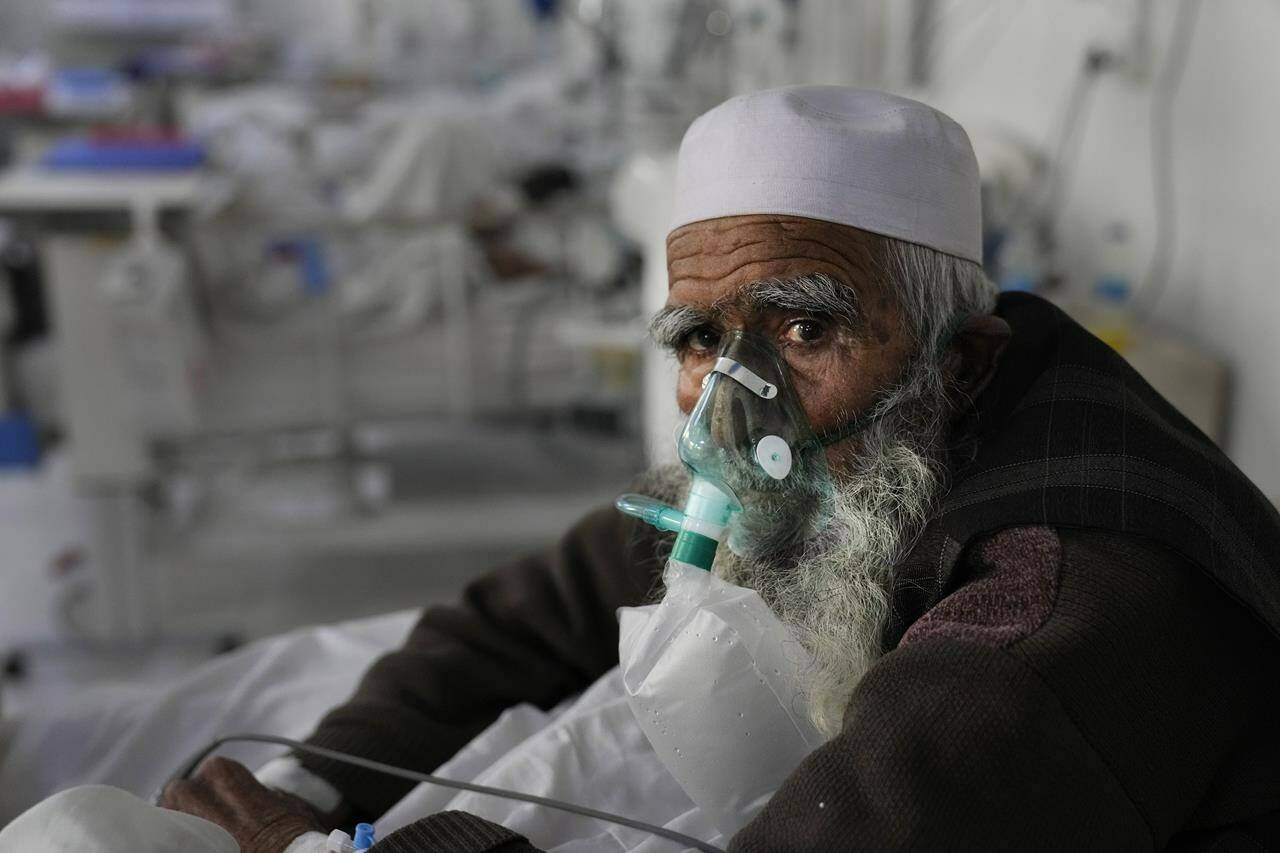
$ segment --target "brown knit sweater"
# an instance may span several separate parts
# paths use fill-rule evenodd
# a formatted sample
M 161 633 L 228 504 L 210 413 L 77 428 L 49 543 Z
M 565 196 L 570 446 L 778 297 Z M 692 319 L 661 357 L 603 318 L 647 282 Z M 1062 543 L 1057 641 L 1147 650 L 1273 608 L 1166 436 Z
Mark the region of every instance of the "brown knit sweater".
M 926 850 L 1280 850 L 1280 657 L 1276 640 L 1200 571 L 1169 551 L 1117 534 L 1025 526 L 1000 533 L 970 547 L 957 590 L 924 615 L 858 685 L 839 736 L 806 759 L 757 819 L 732 840 L 731 851 Z M 660 568 L 655 536 L 609 509 L 581 521 L 553 550 L 500 569 L 469 587 L 460 606 L 427 610 L 403 648 L 383 658 L 369 671 L 352 699 L 326 716 L 310 741 L 425 770 L 438 766 L 512 704 L 525 701 L 548 707 L 586 686 L 617 663 L 616 607 L 641 603 L 653 590 Z M 430 817 L 385 838 L 377 847 L 385 853 L 535 851 L 526 839 L 471 815 L 453 812 Z M 361 815 L 377 816 L 406 792 L 410 784 L 308 757 L 303 764 L 332 783 Z

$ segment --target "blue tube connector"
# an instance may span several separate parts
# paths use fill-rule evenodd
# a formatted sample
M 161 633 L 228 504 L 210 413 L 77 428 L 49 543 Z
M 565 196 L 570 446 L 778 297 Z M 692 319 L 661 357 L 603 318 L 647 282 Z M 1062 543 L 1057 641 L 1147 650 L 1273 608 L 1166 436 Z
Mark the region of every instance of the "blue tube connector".
M 374 846 L 375 842 L 375 828 L 372 824 L 366 823 L 361 823 L 356 826 L 353 842 L 353 846 L 356 851 L 361 851 L 368 850 Z

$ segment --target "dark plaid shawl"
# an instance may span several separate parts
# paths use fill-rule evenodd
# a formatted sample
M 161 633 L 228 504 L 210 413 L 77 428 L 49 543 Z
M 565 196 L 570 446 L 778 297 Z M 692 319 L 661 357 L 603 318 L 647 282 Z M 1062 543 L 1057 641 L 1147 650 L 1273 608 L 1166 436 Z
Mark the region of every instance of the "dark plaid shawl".
M 893 609 L 886 631 L 886 648 L 895 648 L 906 628 L 954 588 L 953 569 L 966 546 L 976 538 L 1008 527 L 1031 524 L 1131 533 L 1173 549 L 1205 570 L 1226 590 L 1280 634 L 1280 514 L 1215 444 L 1148 385 L 1121 357 L 1048 302 L 1030 294 L 1008 293 L 1000 297 L 996 313 L 1009 323 L 1014 333 L 994 381 L 980 396 L 961 433 L 969 437 L 967 447 L 956 452 L 971 460 L 955 471 L 950 491 L 896 576 Z

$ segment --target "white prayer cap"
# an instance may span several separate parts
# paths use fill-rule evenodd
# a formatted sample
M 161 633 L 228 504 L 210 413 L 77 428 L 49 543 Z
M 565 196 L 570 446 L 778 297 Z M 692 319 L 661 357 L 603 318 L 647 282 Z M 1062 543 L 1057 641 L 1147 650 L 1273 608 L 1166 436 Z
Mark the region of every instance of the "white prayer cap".
M 763 91 L 730 99 L 696 119 L 684 136 L 678 159 L 673 229 L 692 222 L 728 216 L 752 214 L 785 214 L 833 222 L 915 243 L 980 263 L 982 259 L 980 187 L 978 167 L 967 134 L 954 120 L 927 105 L 887 93 L 836 86 L 796 86 Z

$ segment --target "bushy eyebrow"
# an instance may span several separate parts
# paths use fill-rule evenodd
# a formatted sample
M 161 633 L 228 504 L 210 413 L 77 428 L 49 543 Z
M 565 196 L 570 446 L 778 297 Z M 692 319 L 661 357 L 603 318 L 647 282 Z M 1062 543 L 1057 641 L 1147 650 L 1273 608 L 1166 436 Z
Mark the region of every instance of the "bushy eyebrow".
M 858 294 L 856 290 L 841 283 L 826 274 L 817 273 L 786 279 L 767 279 L 746 285 L 739 293 L 738 300 L 756 310 L 782 310 L 799 311 L 832 318 L 851 326 L 857 325 L 862 316 Z
M 659 346 L 673 350 L 677 349 L 693 331 L 703 326 L 714 323 L 719 313 L 689 306 L 666 306 L 658 311 L 650 322 L 648 331 L 650 339 Z
M 693 331 L 704 326 L 715 325 L 731 305 L 753 312 L 773 310 L 796 311 L 829 318 L 852 327 L 856 326 L 862 317 L 857 291 L 824 274 L 810 274 L 791 278 L 766 279 L 744 285 L 733 295 L 719 300 L 708 309 L 685 305 L 669 305 L 659 310 L 649 323 L 649 336 L 656 345 L 673 350 L 678 349 Z

